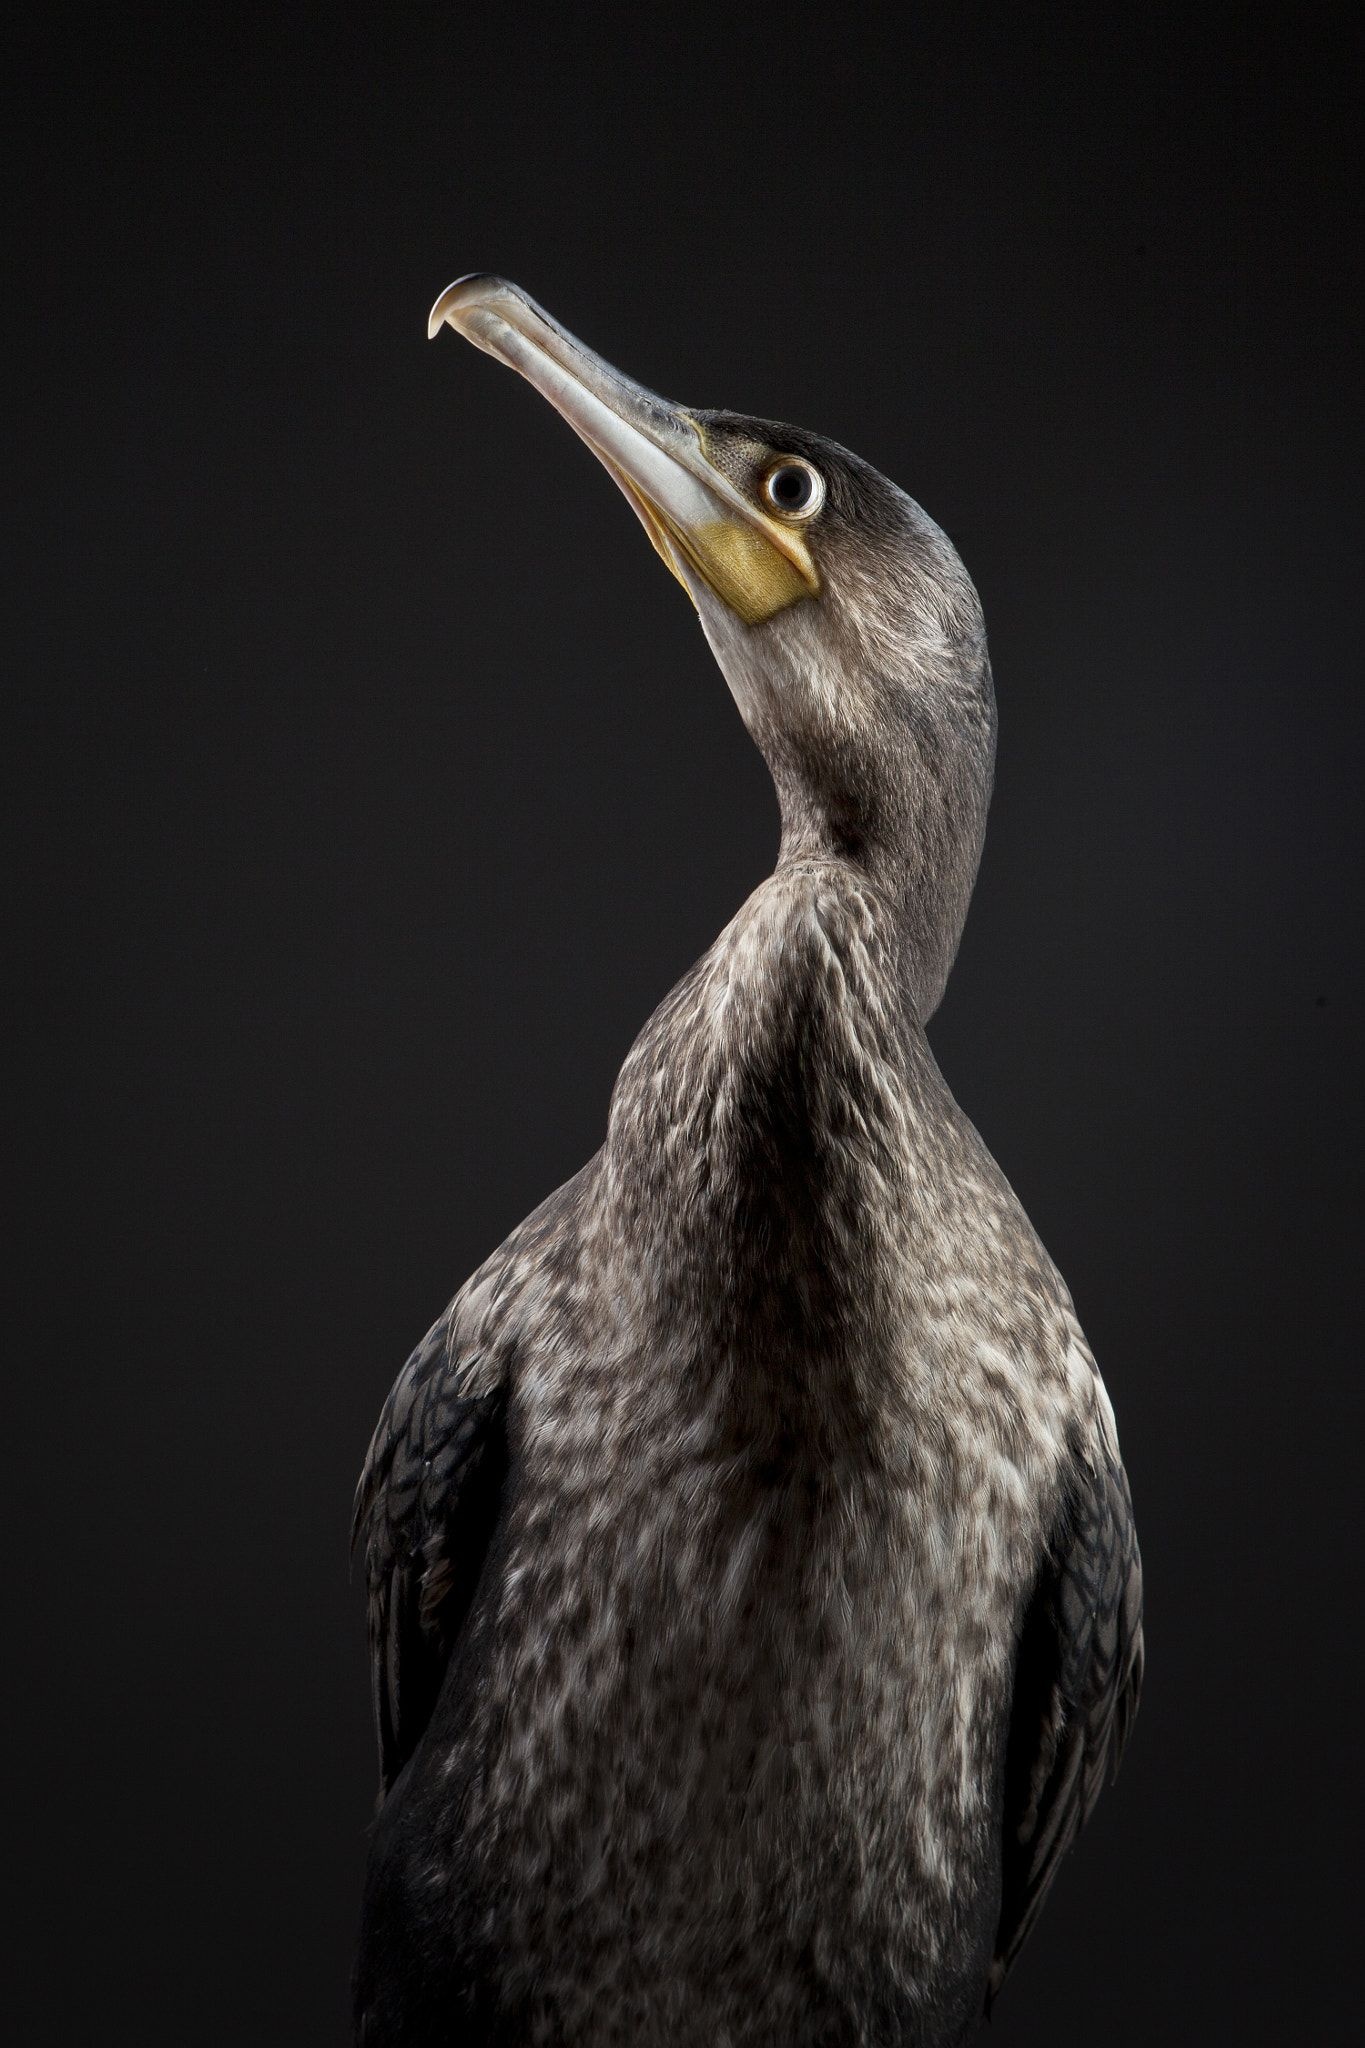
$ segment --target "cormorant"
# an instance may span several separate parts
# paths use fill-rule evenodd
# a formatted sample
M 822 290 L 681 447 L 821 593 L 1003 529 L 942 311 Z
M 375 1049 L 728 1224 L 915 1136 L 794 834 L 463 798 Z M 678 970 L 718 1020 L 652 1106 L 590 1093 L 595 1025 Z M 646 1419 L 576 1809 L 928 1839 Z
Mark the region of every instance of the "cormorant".
M 781 800 L 777 867 L 645 1025 L 619 1073 L 603 1148 L 475 1272 L 403 1368 L 383 1410 L 358 1489 L 383 1794 L 369 1856 L 357 1982 L 357 2029 L 365 2047 L 942 2048 L 970 2039 L 1031 1930 L 1058 1865 L 1124 1750 L 1142 1671 L 1140 1563 L 1111 1407 L 1065 1288 L 1017 1200 L 943 1082 L 924 1034 L 957 948 L 982 843 L 995 751 L 992 682 L 978 597 L 952 544 L 915 502 L 856 456 L 818 435 L 750 417 L 670 405 L 618 374 L 509 283 L 479 274 L 449 287 L 431 311 L 540 389 L 610 470 L 688 595 Z

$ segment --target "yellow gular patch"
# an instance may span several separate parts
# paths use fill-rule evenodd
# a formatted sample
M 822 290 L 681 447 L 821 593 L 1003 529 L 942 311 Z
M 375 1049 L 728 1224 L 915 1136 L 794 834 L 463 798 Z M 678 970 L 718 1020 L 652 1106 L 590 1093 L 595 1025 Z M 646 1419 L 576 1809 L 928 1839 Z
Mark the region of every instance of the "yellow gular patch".
M 794 536 L 783 537 L 787 547 L 804 559 L 800 565 L 756 527 L 739 520 L 717 519 L 686 530 L 667 517 L 663 519 L 671 545 L 683 556 L 723 602 L 747 625 L 758 625 L 788 605 L 819 591 L 819 576 L 804 544 Z

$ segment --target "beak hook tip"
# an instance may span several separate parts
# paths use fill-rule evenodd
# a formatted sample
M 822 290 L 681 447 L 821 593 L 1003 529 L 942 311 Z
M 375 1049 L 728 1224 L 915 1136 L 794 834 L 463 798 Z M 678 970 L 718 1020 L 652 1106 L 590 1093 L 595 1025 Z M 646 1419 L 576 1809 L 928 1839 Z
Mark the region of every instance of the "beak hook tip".
M 427 335 L 429 340 L 434 340 L 442 327 L 446 323 L 448 302 L 456 286 L 448 286 L 438 296 L 429 313 L 427 324 Z
M 428 319 L 428 339 L 434 339 L 442 326 L 449 321 L 457 301 L 461 299 L 481 299 L 494 296 L 508 289 L 502 279 L 491 273 L 472 272 L 462 275 L 440 293 L 432 307 Z

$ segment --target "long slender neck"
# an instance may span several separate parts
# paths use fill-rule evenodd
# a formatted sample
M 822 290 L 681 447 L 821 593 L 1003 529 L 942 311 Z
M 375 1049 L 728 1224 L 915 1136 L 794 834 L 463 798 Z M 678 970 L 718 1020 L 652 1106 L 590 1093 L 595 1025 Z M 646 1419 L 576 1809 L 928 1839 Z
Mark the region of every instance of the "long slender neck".
M 885 595 L 875 583 L 815 626 L 806 606 L 779 613 L 759 634 L 743 635 L 721 605 L 705 607 L 702 624 L 741 713 L 773 776 L 782 816 L 780 871 L 814 861 L 842 865 L 891 905 L 914 1014 L 923 1024 L 937 1007 L 959 942 L 982 848 L 994 766 L 995 716 L 990 669 L 978 607 L 959 564 L 964 610 L 956 629 L 947 633 L 937 605 L 904 634 L 871 632 Z
M 604 1165 L 614 1231 L 631 1243 L 631 1279 L 640 1315 L 652 1317 L 687 1353 L 721 1360 L 740 1339 L 751 1355 L 757 1331 L 766 1364 L 735 1396 L 746 1405 L 834 1370 L 831 1361 L 875 1354 L 880 1275 L 898 1265 L 894 1248 L 914 1167 L 911 1129 L 938 1077 L 909 1009 L 895 916 L 890 906 L 844 862 L 802 858 L 791 851 L 645 1027 L 623 1068 L 614 1094 Z
M 783 823 L 778 873 L 822 862 L 843 868 L 887 906 L 896 934 L 896 954 L 912 1012 L 924 1024 L 937 1008 L 959 945 L 982 848 L 990 789 L 991 750 L 951 743 L 956 739 L 928 727 L 905 737 L 892 775 L 878 762 L 820 760 L 818 782 L 807 764 L 788 765 L 779 754 L 771 763 Z
M 644 1152 L 663 1161 L 703 1134 L 710 1161 L 737 1165 L 755 1144 L 781 1145 L 789 1121 L 791 1143 L 806 1146 L 842 1117 L 845 1096 L 868 1087 L 870 1066 L 903 1067 L 913 1025 L 897 909 L 851 863 L 786 841 L 777 867 L 645 1025 L 621 1071 L 613 1099 L 608 1147 L 626 1156 Z

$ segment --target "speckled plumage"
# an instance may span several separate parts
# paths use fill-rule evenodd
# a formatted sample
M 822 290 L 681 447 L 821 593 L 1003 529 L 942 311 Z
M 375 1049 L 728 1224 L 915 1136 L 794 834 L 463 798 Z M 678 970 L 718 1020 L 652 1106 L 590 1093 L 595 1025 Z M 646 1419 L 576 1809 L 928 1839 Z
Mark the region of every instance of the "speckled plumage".
M 778 867 L 646 1025 L 620 1072 L 603 1149 L 474 1275 L 406 1366 L 381 1417 L 360 1487 L 384 1797 L 372 1845 L 356 2003 L 364 2048 L 452 2043 L 659 2048 L 941 2048 L 970 2039 L 1125 1738 L 1141 1672 L 1140 1574 L 1111 1411 L 1060 1277 L 938 1071 L 923 1031 L 954 951 L 981 842 L 995 726 L 976 596 L 947 543 L 910 501 L 832 444 L 728 415 L 704 415 L 728 446 L 817 449 L 837 518 L 817 630 L 802 603 L 758 630 L 735 625 L 704 589 L 694 592 L 709 637 L 779 786 L 785 832 Z

